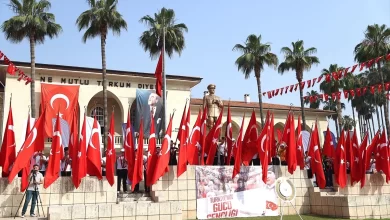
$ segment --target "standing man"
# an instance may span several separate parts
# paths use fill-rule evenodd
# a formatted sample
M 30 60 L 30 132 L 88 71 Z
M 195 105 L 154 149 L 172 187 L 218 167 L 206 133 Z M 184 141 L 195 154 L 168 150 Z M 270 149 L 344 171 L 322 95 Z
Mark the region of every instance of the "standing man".
M 47 162 L 47 158 L 43 155 L 42 151 L 38 151 L 35 155 L 34 153 L 33 160 L 32 164 L 37 164 L 39 167 L 39 172 L 44 176 L 45 174 Z
M 143 159 L 144 175 L 144 188 L 146 193 L 149 193 L 150 191 L 150 187 L 147 187 L 147 163 L 148 157 L 145 155 L 143 155 Z
M 71 176 L 71 161 L 72 161 L 69 155 L 69 151 L 68 147 L 65 147 L 64 150 L 64 156 L 61 160 L 61 176 Z
M 218 146 L 218 165 L 223 166 L 225 165 L 225 153 L 227 150 L 226 142 L 225 141 L 225 137 L 221 137 L 221 141 L 219 145 Z
M 126 192 L 127 192 L 127 175 L 128 171 L 127 162 L 125 158 L 125 151 L 122 147 L 121 151 L 121 155 L 119 156 L 118 157 L 116 162 L 117 174 L 118 178 L 117 179 L 117 190 L 119 194 L 120 190 L 121 183 L 122 181 L 123 187 L 123 191 Z
M 29 177 L 29 185 L 26 192 L 26 197 L 24 205 L 22 210 L 21 217 L 24 218 L 27 210 L 28 204 L 32 198 L 32 202 L 30 210 L 30 216 L 32 217 L 36 217 L 35 212 L 34 214 L 35 207 L 37 203 L 39 194 L 39 187 L 43 182 L 43 176 L 39 171 L 39 165 L 35 164 L 34 163 L 33 168 L 33 169 Z

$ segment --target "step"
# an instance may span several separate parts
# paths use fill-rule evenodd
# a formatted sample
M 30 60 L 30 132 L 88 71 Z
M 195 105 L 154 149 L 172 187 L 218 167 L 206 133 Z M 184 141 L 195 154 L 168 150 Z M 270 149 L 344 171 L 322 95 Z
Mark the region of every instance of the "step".
M 122 204 L 135 203 L 153 203 L 153 201 L 133 201 L 129 202 L 123 201 L 119 201 L 118 204 Z
M 149 193 L 118 193 L 118 198 L 137 198 L 146 197 L 150 197 Z
M 133 198 L 129 197 L 127 198 L 118 198 L 118 201 L 121 202 L 137 202 L 152 201 L 151 197 L 145 197 Z

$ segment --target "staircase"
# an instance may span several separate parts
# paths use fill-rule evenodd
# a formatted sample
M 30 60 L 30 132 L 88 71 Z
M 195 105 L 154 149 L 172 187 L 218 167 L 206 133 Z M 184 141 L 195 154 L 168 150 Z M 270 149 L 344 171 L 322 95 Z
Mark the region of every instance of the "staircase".
M 118 193 L 117 199 L 117 203 L 119 204 L 130 203 L 152 203 L 153 201 L 149 194 L 147 193 L 124 193 L 120 192 L 122 193 Z

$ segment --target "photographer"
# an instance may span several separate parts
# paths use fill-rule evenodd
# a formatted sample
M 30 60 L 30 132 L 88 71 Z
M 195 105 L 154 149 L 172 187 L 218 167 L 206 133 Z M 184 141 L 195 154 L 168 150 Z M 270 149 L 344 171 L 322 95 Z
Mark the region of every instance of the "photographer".
M 26 197 L 24 205 L 22 210 L 21 217 L 24 218 L 24 216 L 27 210 L 27 206 L 32 198 L 32 202 L 30 211 L 30 215 L 31 217 L 35 217 L 34 210 L 38 200 L 39 190 L 39 185 L 43 183 L 43 176 L 39 171 L 39 165 L 35 164 L 31 173 L 29 177 L 29 185 L 26 192 Z

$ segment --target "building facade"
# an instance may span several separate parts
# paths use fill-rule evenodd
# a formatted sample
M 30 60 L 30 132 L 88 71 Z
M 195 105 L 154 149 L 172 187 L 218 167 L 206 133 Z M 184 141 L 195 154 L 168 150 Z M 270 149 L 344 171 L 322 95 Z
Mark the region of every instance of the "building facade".
M 79 96 L 79 114 L 82 119 L 84 113 L 88 116 L 92 116 L 94 111 L 101 126 L 105 126 L 103 122 L 103 101 L 101 69 L 42 64 L 36 64 L 35 94 L 36 106 L 36 114 L 39 115 L 41 90 L 41 83 L 70 84 L 80 85 Z M 138 89 L 155 90 L 155 81 L 154 74 L 111 70 L 107 70 L 108 86 L 108 122 L 111 118 L 111 110 L 114 109 L 115 125 L 115 147 L 118 149 L 122 147 L 122 123 L 126 122 L 129 109 L 131 113 L 131 118 L 134 123 L 136 91 Z M 12 106 L 17 150 L 22 146 L 22 139 L 20 134 L 24 132 L 30 101 L 30 85 L 25 85 L 24 81 L 18 81 L 16 76 L 6 74 L 6 65 L 0 62 L 0 81 L 5 85 L 0 91 L 1 104 L 0 109 L 1 130 L 3 134 L 10 105 L 10 98 L 12 94 Z M 177 133 L 179 129 L 181 117 L 186 100 L 190 99 L 191 119 L 191 129 L 195 122 L 199 110 L 203 104 L 202 98 L 191 98 L 201 94 L 191 94 L 191 89 L 201 82 L 202 78 L 182 76 L 167 75 L 167 115 L 176 110 L 173 125 L 172 140 L 176 140 Z M 257 102 L 249 102 L 249 96 L 245 95 L 245 101 L 230 101 L 232 119 L 233 137 L 237 137 L 243 115 L 246 115 L 244 130 L 248 124 L 252 110 L 256 111 L 258 124 L 260 128 L 260 120 Z M 278 129 L 283 130 L 287 114 L 290 109 L 294 111 L 296 123 L 300 112 L 300 108 L 286 105 L 280 105 L 263 103 L 265 114 L 268 109 L 275 114 L 275 135 Z M 306 109 L 306 130 L 311 131 L 312 125 L 318 118 L 321 144 L 323 140 L 323 133 L 326 129 L 328 123 L 326 117 L 335 112 L 311 109 Z M 26 73 L 30 73 L 30 63 L 14 62 L 15 65 Z M 47 150 L 50 146 L 50 139 L 47 139 L 45 146 Z M 225 109 L 223 121 L 226 121 L 227 110 Z M 224 126 L 221 135 L 224 136 L 226 126 Z M 224 104 L 226 107 L 229 101 L 224 100 Z M 147 138 L 143 143 L 147 144 Z

